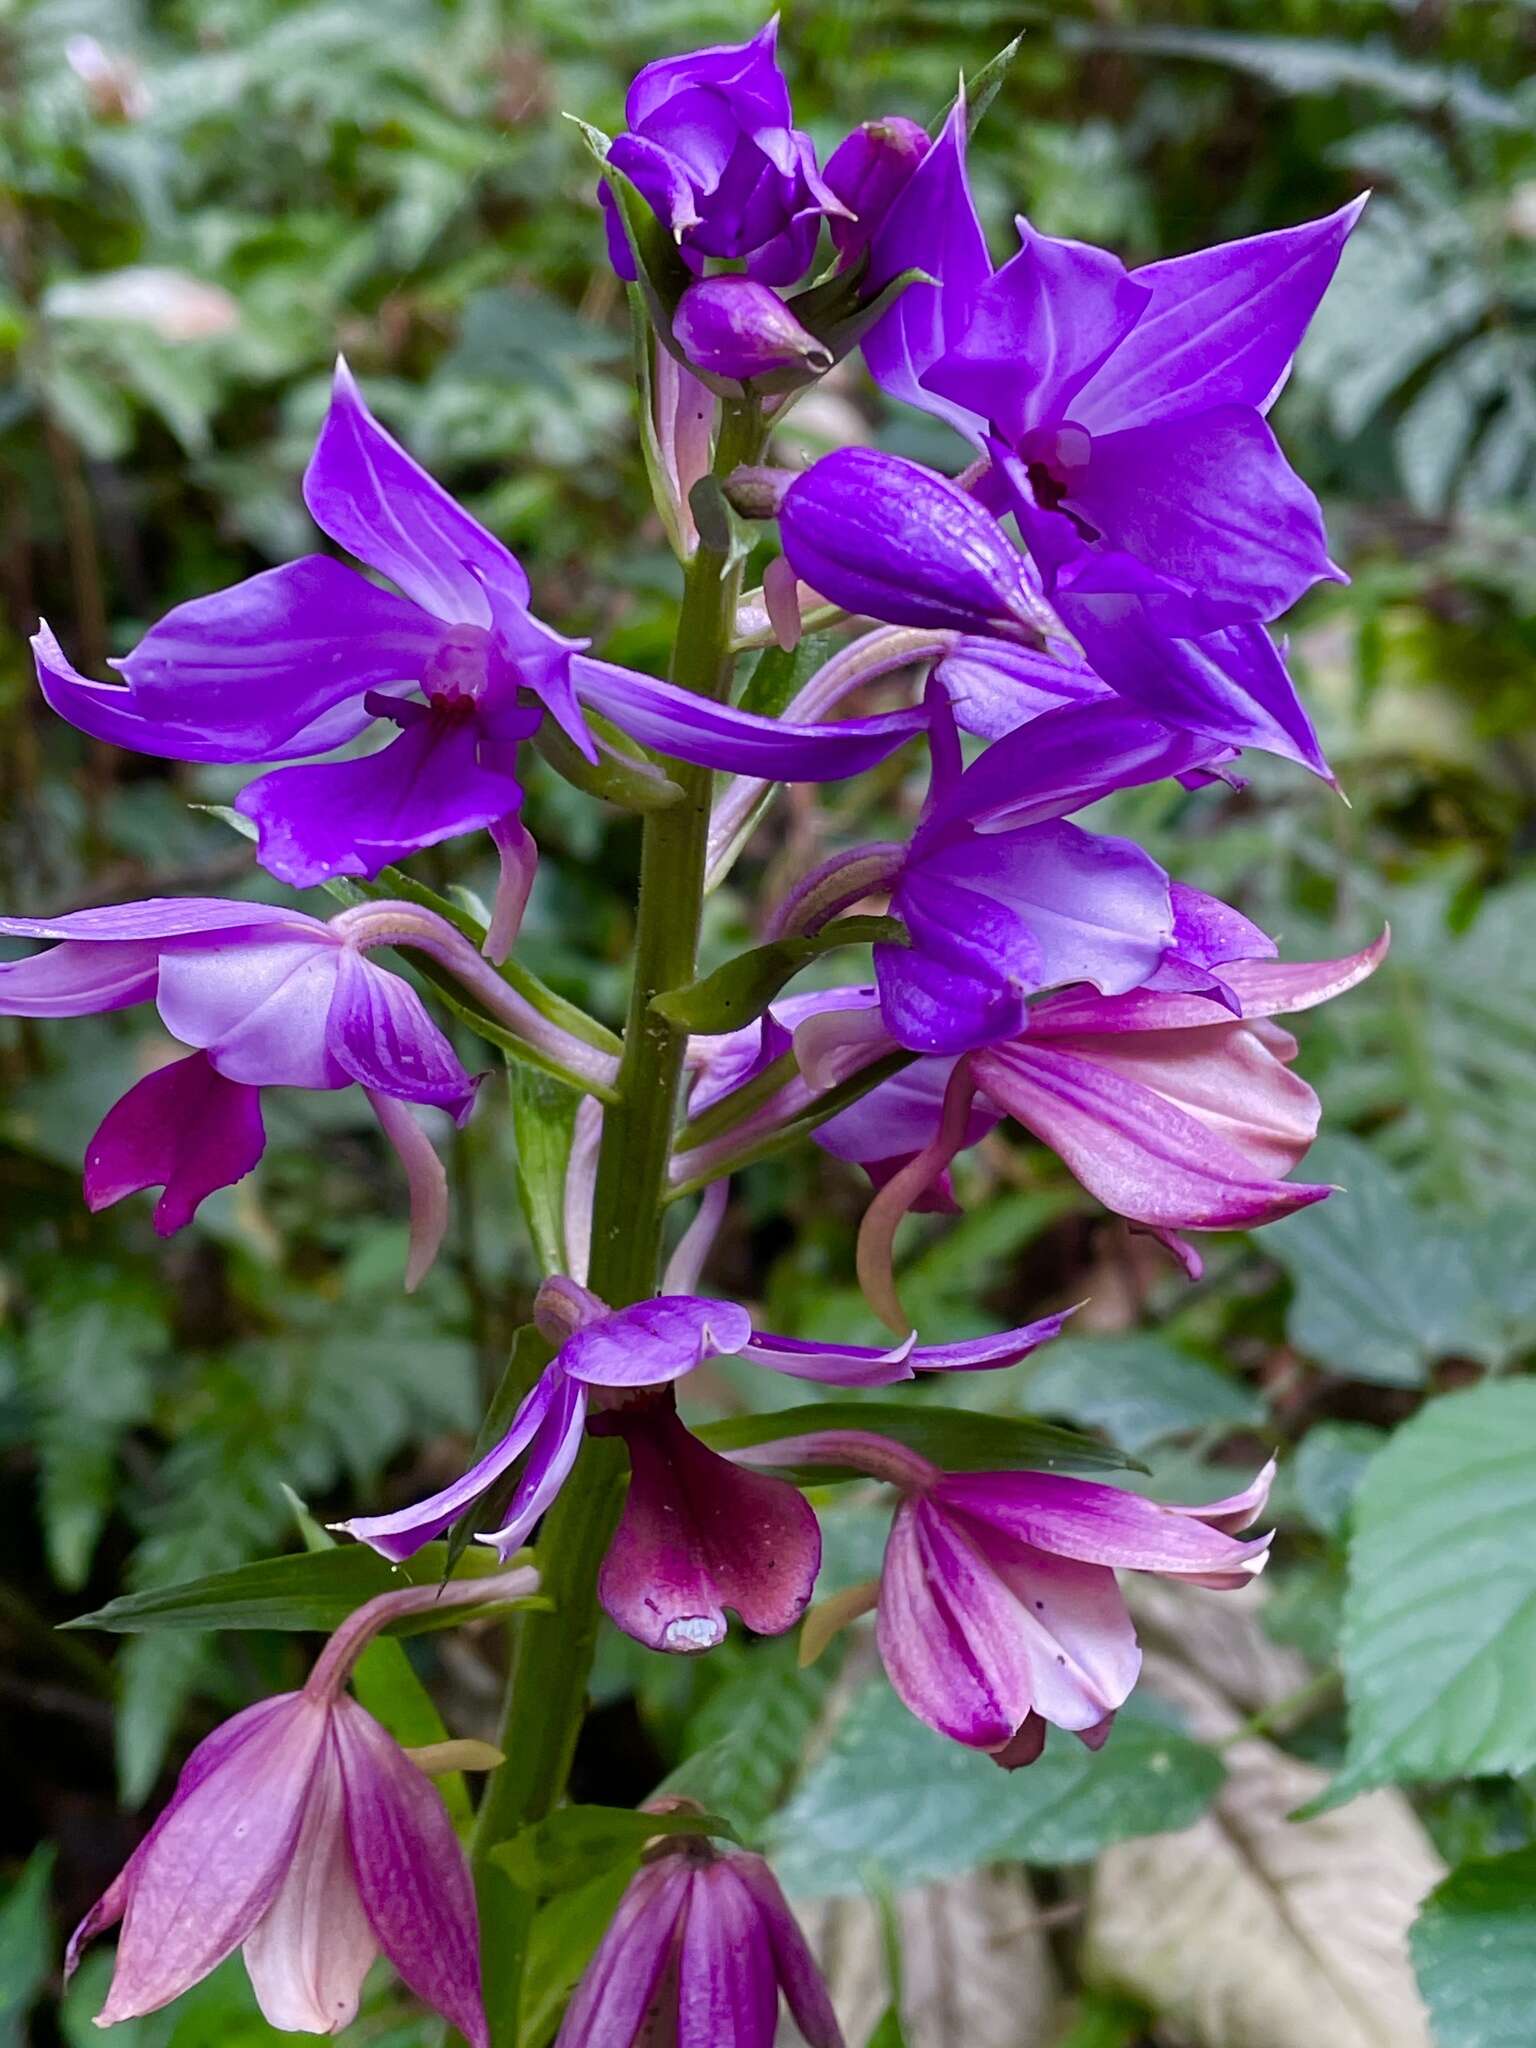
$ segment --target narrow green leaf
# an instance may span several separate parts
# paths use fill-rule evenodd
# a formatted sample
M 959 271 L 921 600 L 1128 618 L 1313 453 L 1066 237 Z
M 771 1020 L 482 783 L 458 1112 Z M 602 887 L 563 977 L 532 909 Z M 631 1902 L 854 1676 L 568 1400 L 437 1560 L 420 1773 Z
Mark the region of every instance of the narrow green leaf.
M 553 1078 L 521 1066 L 508 1069 L 519 1192 L 525 1219 L 543 1273 L 552 1274 L 567 1271 L 564 1225 L 564 1192 L 575 1120 L 581 1097 L 576 1091 Z
M 731 1823 L 717 1815 L 680 1812 L 657 1814 L 597 1805 L 573 1805 L 561 1809 L 497 1846 L 490 1856 L 522 1889 L 541 1897 L 580 1887 L 619 1863 L 635 1864 L 647 1841 L 657 1836 L 695 1834 L 739 1839 Z
M 967 111 L 967 136 L 973 135 L 980 121 L 988 110 L 1005 80 L 1021 48 L 1025 36 L 1022 31 L 979 70 L 964 81 L 963 88 Z M 956 104 L 952 99 L 930 126 L 930 133 L 936 136 L 941 132 Z
M 774 645 L 762 649 L 739 697 L 739 708 L 765 717 L 778 718 L 808 681 L 837 650 L 841 636 L 827 631 L 806 635 L 793 650 Z
M 816 934 L 774 940 L 740 955 L 688 986 L 655 996 L 650 1006 L 670 1022 L 700 1033 L 715 1034 L 737 1030 L 759 1017 L 794 974 L 818 956 L 847 944 L 906 944 L 907 934 L 899 920 L 883 916 L 855 916 L 834 920 Z
M 381 1592 L 440 1582 L 445 1575 L 448 1548 L 441 1542 L 426 1545 L 408 1564 L 394 1566 L 362 1545 L 263 1560 L 193 1580 L 120 1597 L 61 1626 L 70 1629 L 92 1628 L 114 1633 L 221 1630 L 328 1631 L 339 1625 L 355 1608 Z M 453 1608 L 440 1619 L 429 1612 L 408 1617 L 391 1627 L 390 1634 L 409 1635 L 461 1623 L 480 1609 Z M 466 1555 L 455 1577 L 480 1578 L 503 1569 L 489 1550 Z M 500 1611 L 511 1603 L 499 1602 L 486 1611 Z
M 57 1850 L 51 1842 L 36 1848 L 0 1904 L 0 2043 L 19 2045 L 26 2037 L 22 2023 L 46 1984 L 54 1968 L 54 1943 L 49 1894 Z
M 889 1437 L 947 1471 L 1030 1470 L 1063 1471 L 1146 1470 L 1138 1461 L 1083 1433 L 1026 1417 L 1006 1417 L 912 1402 L 844 1400 L 821 1402 L 760 1414 L 736 1416 L 701 1424 L 696 1433 L 715 1450 L 729 1452 L 821 1430 L 863 1430 Z M 866 1476 L 854 1469 L 792 1462 L 772 1468 L 806 1486 Z
M 1527 1847 L 1502 1856 L 1462 1864 L 1430 1894 L 1410 1935 L 1411 1953 L 1422 1996 L 1429 2011 L 1438 2048 L 1528 2048 L 1536 2002 L 1536 1848 Z
M 867 301 L 854 307 L 841 317 L 812 329 L 837 361 L 847 356 L 897 299 L 913 284 L 937 285 L 939 281 L 923 269 L 912 266 L 892 279 Z

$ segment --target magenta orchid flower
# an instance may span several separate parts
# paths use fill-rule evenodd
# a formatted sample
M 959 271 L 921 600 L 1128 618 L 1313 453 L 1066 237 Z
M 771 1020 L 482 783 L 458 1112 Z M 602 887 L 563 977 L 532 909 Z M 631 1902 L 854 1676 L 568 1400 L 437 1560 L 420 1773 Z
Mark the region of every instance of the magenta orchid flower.
M 185 1227 L 206 1195 L 249 1174 L 265 1147 L 259 1091 L 274 1086 L 330 1091 L 360 1085 L 408 1174 L 412 1214 L 411 1286 L 430 1266 L 447 1221 L 445 1172 L 410 1105 L 440 1107 L 462 1124 L 473 1104 L 476 1086 L 411 985 L 367 956 L 378 945 L 413 944 L 447 963 L 510 1026 L 553 1047 L 550 1031 L 450 925 L 411 904 L 369 904 L 324 922 L 299 911 L 262 904 L 191 898 L 158 899 L 40 919 L 0 918 L 0 935 L 58 941 L 48 951 L 0 966 L 0 1014 L 54 1018 L 106 1012 L 153 1000 L 167 1031 L 190 1052 L 139 1081 L 109 1112 L 87 1147 L 84 1196 L 93 1212 L 150 1187 L 164 1189 L 155 1209 L 156 1230 L 167 1235 Z M 605 1059 L 562 1033 L 560 1050 L 583 1063 Z
M 555 2048 L 642 2048 L 663 2040 L 680 2048 L 774 2048 L 781 1997 L 808 2048 L 843 2048 L 843 2037 L 815 1961 L 767 1863 L 760 1857 L 713 1841 L 702 1833 L 658 1837 L 630 1884 L 567 2009 Z
M 304 483 L 306 503 L 322 531 L 397 587 L 388 591 L 330 557 L 310 555 L 174 609 L 119 664 L 126 688 L 92 682 L 73 670 L 46 624 L 34 639 L 40 682 L 50 706 L 92 736 L 145 753 L 192 761 L 298 761 L 354 740 L 379 719 L 400 729 L 386 748 L 357 758 L 276 768 L 246 786 L 236 805 L 258 827 L 260 860 L 282 882 L 306 888 L 338 875 L 369 876 L 427 845 L 490 827 L 503 854 L 505 894 L 526 897 L 532 844 L 518 823 L 517 750 L 547 712 L 589 760 L 598 756 L 582 707 L 601 711 L 640 742 L 706 767 L 792 779 L 842 778 L 872 764 L 922 725 L 919 712 L 828 726 L 787 727 L 595 659 L 532 616 L 528 579 L 514 556 L 451 498 L 373 418 L 343 363 Z M 504 909 L 495 924 L 504 951 L 513 921 Z
M 1272 1460 L 1244 1492 L 1202 1507 L 1166 1506 L 1107 1485 L 1040 1471 L 945 1473 L 905 1447 L 872 1433 L 837 1429 L 762 1445 L 735 1455 L 744 1462 L 850 1465 L 898 1485 L 902 1495 L 887 1544 L 877 1595 L 877 1641 L 891 1683 L 911 1712 L 939 1732 L 1015 1768 L 1039 1757 L 1048 1723 L 1074 1733 L 1092 1749 L 1100 1746 L 1139 1676 L 1141 1652 L 1115 1572 L 1132 1569 L 1216 1590 L 1239 1590 L 1263 1570 L 1272 1537 L 1238 1540 L 1265 1506 L 1275 1469 Z
M 847 213 L 842 199 L 822 178 L 810 138 L 793 127 L 789 89 L 777 61 L 777 16 L 746 43 L 709 48 L 645 65 L 632 82 L 625 103 L 626 130 L 611 142 L 607 160 L 635 186 L 673 238 L 687 266 L 700 275 L 710 257 L 740 263 L 751 280 L 770 285 L 792 283 L 805 272 L 814 254 L 821 220 Z M 635 280 L 634 260 L 607 183 L 600 186 L 612 263 L 622 279 Z
M 505 1559 L 521 1545 L 565 1482 L 586 1431 L 624 1437 L 633 1475 L 625 1513 L 604 1566 L 599 1592 L 615 1623 L 651 1647 L 689 1653 L 723 1640 L 727 1606 L 758 1634 L 780 1633 L 794 1624 L 810 1598 L 821 1556 L 816 1517 L 798 1492 L 781 1481 L 743 1472 L 691 1436 L 674 1412 L 674 1383 L 714 1356 L 735 1356 L 791 1377 L 840 1386 L 879 1387 L 910 1379 L 919 1371 L 995 1369 L 1015 1362 L 1061 1331 L 1061 1314 L 991 1337 L 921 1348 L 912 1337 L 888 1350 L 805 1342 L 755 1331 L 747 1311 L 733 1303 L 690 1296 L 662 1296 L 615 1312 L 569 1279 L 546 1280 L 534 1311 L 540 1328 L 559 1348 L 502 1438 L 457 1481 L 429 1498 L 394 1513 L 353 1519 L 340 1528 L 398 1562 L 441 1534 L 523 1458 L 501 1527 L 480 1537 Z
M 342 1690 L 355 1659 L 380 1628 L 402 1615 L 437 1606 L 521 1599 L 537 1590 L 537 1574 L 526 1567 L 503 1576 L 386 1593 L 360 1609 L 335 1633 L 303 1688 L 243 1710 L 197 1746 L 182 1772 L 170 1802 L 112 1885 L 81 1922 L 69 1943 L 65 1975 L 72 1973 L 87 1942 L 122 1921 L 112 1984 L 96 2024 L 107 2026 L 158 2011 L 241 1948 L 262 2013 L 279 2030 L 336 2033 L 354 2019 L 365 1975 L 381 1951 L 413 1991 L 477 2048 L 486 2048 L 474 1886 L 451 1820 L 429 1778 L 372 1715 Z

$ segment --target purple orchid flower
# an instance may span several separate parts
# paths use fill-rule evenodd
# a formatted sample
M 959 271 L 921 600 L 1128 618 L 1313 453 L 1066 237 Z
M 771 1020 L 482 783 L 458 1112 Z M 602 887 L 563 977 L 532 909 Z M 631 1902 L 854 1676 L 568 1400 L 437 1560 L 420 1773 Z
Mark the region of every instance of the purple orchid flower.
M 51 707 L 94 737 L 161 757 L 199 761 L 290 761 L 334 750 L 382 718 L 401 730 L 382 751 L 343 761 L 280 767 L 247 785 L 236 805 L 259 829 L 259 859 L 282 882 L 305 888 L 337 875 L 367 876 L 425 846 L 486 826 L 499 833 L 506 897 L 526 897 L 532 844 L 518 825 L 517 749 L 547 711 L 589 760 L 598 758 L 582 705 L 604 712 L 636 740 L 700 765 L 791 780 L 844 777 L 872 764 L 920 727 L 920 712 L 794 730 L 587 656 L 528 611 L 529 583 L 517 559 L 462 509 L 374 419 L 343 363 L 303 488 L 311 514 L 330 537 L 399 587 L 389 592 L 327 556 L 310 555 L 173 610 L 119 664 L 127 688 L 94 683 L 74 672 L 46 624 L 34 639 L 41 685 Z M 492 925 L 504 950 L 514 920 L 505 903 Z
M 601 1573 L 600 1594 L 614 1622 L 650 1647 L 687 1653 L 704 1650 L 724 1639 L 726 1606 L 758 1634 L 780 1633 L 795 1623 L 810 1598 L 820 1560 L 820 1538 L 814 1514 L 797 1490 L 778 1480 L 743 1472 L 692 1437 L 676 1416 L 672 1387 L 709 1358 L 731 1355 L 799 1379 L 844 1386 L 883 1386 L 909 1379 L 920 1370 L 992 1370 L 1015 1362 L 1060 1332 L 1062 1315 L 992 1337 L 922 1348 L 911 1337 L 890 1350 L 808 1343 L 754 1331 L 749 1313 L 734 1303 L 689 1296 L 663 1296 L 615 1312 L 569 1279 L 546 1280 L 535 1307 L 536 1322 L 559 1349 L 503 1436 L 454 1484 L 405 1509 L 338 1525 L 396 1562 L 444 1532 L 504 1474 L 526 1456 L 501 1528 L 480 1537 L 506 1558 L 519 1547 L 558 1493 L 577 1456 L 584 1430 L 624 1437 L 633 1474 L 624 1516 Z
M 1163 981 L 1110 998 L 1074 988 L 1053 992 L 1031 1007 L 1023 1033 L 957 1059 L 922 1061 L 822 1125 L 815 1139 L 834 1155 L 875 1167 L 882 1185 L 860 1232 L 860 1276 L 872 1304 L 897 1328 L 906 1328 L 891 1278 L 891 1240 L 902 1215 L 977 1134 L 1010 1117 L 1055 1151 L 1082 1185 L 1112 1211 L 1162 1239 L 1197 1278 L 1202 1264 L 1182 1232 L 1253 1228 L 1327 1197 L 1332 1188 L 1288 1180 L 1315 1137 L 1321 1108 L 1312 1089 L 1290 1070 L 1297 1041 L 1270 1019 L 1329 1001 L 1369 977 L 1386 953 L 1389 934 L 1351 957 L 1314 963 L 1285 963 L 1266 957 L 1211 958 L 1241 940 L 1228 907 L 1191 894 L 1182 920 L 1186 955 L 1172 954 Z M 830 1003 L 795 1031 L 806 1085 L 823 1084 L 822 1063 L 837 1073 L 839 1043 L 853 1048 L 859 1065 L 881 1056 L 881 1041 L 868 1027 L 876 992 L 850 990 L 851 1006 L 841 1013 Z M 1179 985 L 1202 975 L 1212 984 L 1193 994 Z
M 1263 1570 L 1272 1537 L 1237 1540 L 1263 1510 L 1274 1474 L 1273 1460 L 1242 1493 L 1202 1507 L 1166 1506 L 1107 1485 L 1040 1471 L 944 1473 L 909 1449 L 872 1433 L 844 1430 L 817 1433 L 736 1453 L 744 1462 L 852 1465 L 901 1488 L 876 1596 L 878 1646 L 891 1683 L 911 1712 L 943 1735 L 991 1754 L 1007 1769 L 1031 1763 L 1041 1754 L 1048 1723 L 1072 1732 L 1091 1748 L 1100 1748 L 1139 1675 L 1141 1651 L 1115 1572 L 1132 1569 L 1220 1591 L 1240 1590 Z
M 696 1833 L 658 1838 L 630 1884 L 567 2009 L 555 2048 L 640 2048 L 662 2039 L 680 2048 L 774 2048 L 781 1996 L 808 2048 L 843 2048 L 843 2037 L 815 1961 L 766 1861 Z M 679 1802 L 657 1802 L 656 1811 L 675 1810 Z
M 1317 743 L 1261 622 L 1276 617 L 1317 580 L 1341 574 L 1328 559 L 1317 502 L 1288 466 L 1265 419 L 1364 202 L 1313 223 L 1129 271 L 1107 252 L 1041 235 L 1021 220 L 1021 251 L 994 273 L 966 183 L 964 110 L 959 109 L 890 208 L 870 250 L 872 287 L 917 264 L 939 283 L 910 287 L 864 339 L 870 371 L 890 394 L 946 419 L 991 455 L 1054 607 L 1103 679 L 1158 715 L 1238 744 L 1262 745 L 1325 773 Z
M 635 186 L 674 240 L 687 266 L 701 275 L 709 258 L 741 262 L 749 278 L 768 285 L 792 283 L 805 272 L 814 254 L 822 218 L 846 214 L 844 203 L 822 178 L 810 138 L 793 127 L 789 88 L 777 64 L 777 16 L 751 39 L 653 62 L 637 73 L 625 99 L 626 130 L 611 143 L 607 160 Z M 607 183 L 599 187 L 607 225 L 610 258 L 620 278 L 635 280 L 634 260 Z
M 259 1091 L 269 1085 L 328 1090 L 360 1085 L 406 1170 L 411 1190 L 412 1244 L 406 1284 L 414 1286 L 430 1266 L 447 1220 L 446 1176 L 410 1105 L 441 1107 L 462 1124 L 477 1088 L 410 984 L 366 957 L 372 945 L 412 943 L 447 963 L 515 1029 L 549 1033 L 459 933 L 431 913 L 406 904 L 370 904 L 323 922 L 301 912 L 263 904 L 192 898 L 151 900 L 44 919 L 0 918 L 0 935 L 60 941 L 46 952 L 0 966 L 0 1014 L 45 1018 L 95 1014 L 153 1000 L 166 1028 L 190 1053 L 140 1080 L 109 1112 L 87 1147 L 84 1196 L 93 1212 L 149 1187 L 163 1187 L 154 1222 L 161 1235 L 181 1230 L 207 1195 L 246 1176 L 265 1148 Z
M 1128 840 L 1090 833 L 1065 821 L 1066 815 L 1119 789 L 1202 768 L 1223 752 L 1214 743 L 1169 729 L 1110 700 L 1050 711 L 991 746 L 970 768 L 961 768 L 958 734 L 942 685 L 930 685 L 934 771 L 920 826 L 907 848 L 860 849 L 834 856 L 798 887 L 784 929 L 812 930 L 884 882 L 890 887 L 890 911 L 906 925 L 908 944 L 876 944 L 874 958 L 882 1018 L 896 1044 L 930 1055 L 962 1052 L 1013 1036 L 1025 1028 L 1028 997 L 1049 986 L 1083 982 L 1110 996 L 1150 982 L 1175 944 L 1175 906 L 1169 878 L 1156 861 Z M 1239 918 L 1245 939 L 1255 929 Z
M 279 2029 L 330 2035 L 355 2017 L 365 1975 L 381 1951 L 413 1991 L 477 2048 L 486 2048 L 474 1886 L 451 1820 L 428 1777 L 369 1712 L 342 1691 L 349 1671 L 367 1642 L 392 1619 L 431 1607 L 523 1598 L 537 1589 L 537 1574 L 527 1567 L 503 1576 L 386 1593 L 357 1611 L 333 1636 L 302 1690 L 266 1700 L 238 1714 L 198 1745 L 181 1773 L 171 1801 L 114 1882 L 74 1931 L 65 1962 L 68 1977 L 87 1942 L 122 1920 L 112 1983 L 97 2025 L 106 2026 L 158 2011 L 241 1947 L 261 2011 Z

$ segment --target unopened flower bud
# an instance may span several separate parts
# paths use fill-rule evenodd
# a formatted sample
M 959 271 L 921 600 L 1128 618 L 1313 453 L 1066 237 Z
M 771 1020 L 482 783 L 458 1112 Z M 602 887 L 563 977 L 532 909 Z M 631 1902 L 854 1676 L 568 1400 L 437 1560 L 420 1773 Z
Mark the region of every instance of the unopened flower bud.
M 828 186 L 848 208 L 853 218 L 828 217 L 834 244 L 846 265 L 863 253 L 883 219 L 933 144 L 923 126 L 902 115 L 890 115 L 861 124 L 842 141 L 826 164 L 825 176 Z
M 699 280 L 684 291 L 673 318 L 673 335 L 692 365 L 707 374 L 744 381 L 797 367 L 814 376 L 831 367 L 831 351 L 801 324 L 785 302 L 770 288 L 745 277 L 731 275 Z

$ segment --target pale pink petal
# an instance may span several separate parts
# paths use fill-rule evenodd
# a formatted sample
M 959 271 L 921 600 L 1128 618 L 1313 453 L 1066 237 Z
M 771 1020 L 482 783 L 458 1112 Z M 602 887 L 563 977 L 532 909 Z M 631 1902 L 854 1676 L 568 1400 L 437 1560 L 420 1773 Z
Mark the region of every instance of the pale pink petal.
M 449 1193 L 446 1169 L 410 1104 L 370 1088 L 366 1093 L 383 1131 L 406 1172 L 409 1190 L 410 1233 L 405 1282 L 406 1292 L 414 1292 L 434 1264 L 449 1222 Z
M 344 1827 L 342 1782 L 333 1740 L 328 1736 L 316 1769 L 299 1838 L 277 1896 L 244 1944 L 245 1963 L 262 2012 L 272 2026 L 293 2032 L 336 2033 L 355 2017 L 364 1979 L 378 1949 L 358 1896 Z

